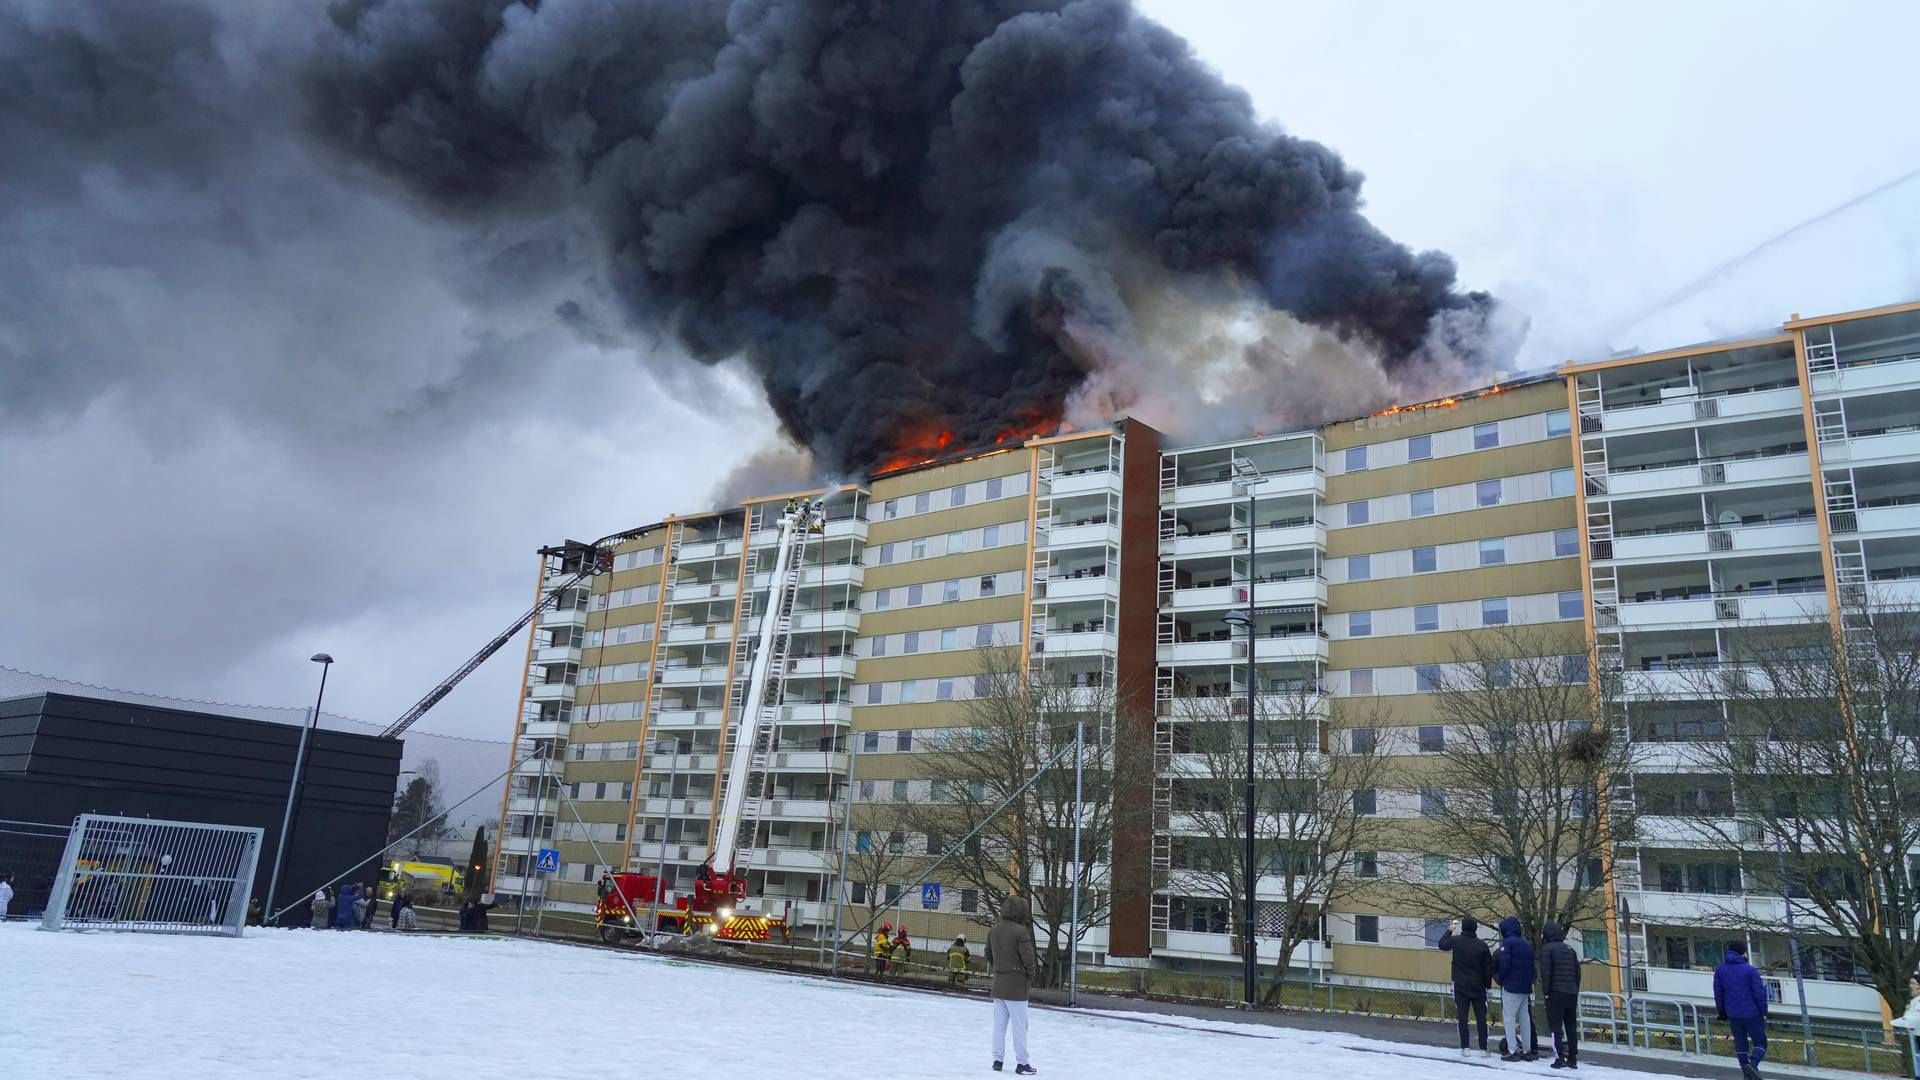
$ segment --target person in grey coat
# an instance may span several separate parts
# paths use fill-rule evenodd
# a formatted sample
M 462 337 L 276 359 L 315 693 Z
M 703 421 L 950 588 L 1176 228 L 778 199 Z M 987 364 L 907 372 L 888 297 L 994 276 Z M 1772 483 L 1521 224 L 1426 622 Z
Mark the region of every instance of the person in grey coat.
M 1038 967 L 1033 944 L 1030 906 L 1024 897 L 1011 894 L 1003 903 L 998 920 L 987 935 L 985 958 L 991 977 L 990 995 L 993 1003 L 993 1069 L 1002 1070 L 1007 1032 L 1011 1027 L 1017 1074 L 1032 1075 L 1037 1072 L 1029 1062 L 1027 1042 L 1029 985 Z
M 1546 1001 L 1548 1024 L 1555 1050 L 1554 1068 L 1577 1068 L 1578 1019 L 1581 972 L 1579 955 L 1565 942 L 1566 930 L 1556 922 L 1549 922 L 1544 926 L 1540 982 Z

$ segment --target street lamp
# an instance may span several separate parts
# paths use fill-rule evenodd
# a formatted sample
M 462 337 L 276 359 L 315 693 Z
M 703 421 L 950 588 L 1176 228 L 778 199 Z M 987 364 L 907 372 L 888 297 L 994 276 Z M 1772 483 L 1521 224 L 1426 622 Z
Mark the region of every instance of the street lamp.
M 1255 487 L 1266 477 L 1250 460 L 1236 455 L 1230 458 L 1234 487 L 1244 490 L 1247 498 L 1247 593 L 1245 610 L 1229 612 L 1222 619 L 1231 627 L 1244 628 L 1247 640 L 1247 709 L 1244 826 L 1244 921 L 1242 930 L 1244 1004 L 1249 1009 L 1254 1008 L 1257 979 L 1256 924 L 1258 868 L 1256 864 L 1256 777 L 1255 773 L 1257 689 L 1255 618 L 1257 582 L 1257 509 Z
M 315 653 L 310 660 L 323 666 L 316 702 L 302 730 L 286 802 L 263 914 L 266 920 L 271 921 L 274 914 L 274 904 L 278 881 L 281 873 L 299 787 L 302 779 L 304 763 L 311 735 L 320 714 L 326 680 L 333 658 L 325 653 Z

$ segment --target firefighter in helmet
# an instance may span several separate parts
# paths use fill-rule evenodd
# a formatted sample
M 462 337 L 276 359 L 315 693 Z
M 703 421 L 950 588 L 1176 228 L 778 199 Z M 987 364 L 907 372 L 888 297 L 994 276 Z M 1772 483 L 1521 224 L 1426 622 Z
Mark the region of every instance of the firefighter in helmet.
M 875 975 L 884 974 L 892 949 L 892 927 L 890 923 L 882 923 L 879 929 L 875 931 L 872 940 L 872 955 Z

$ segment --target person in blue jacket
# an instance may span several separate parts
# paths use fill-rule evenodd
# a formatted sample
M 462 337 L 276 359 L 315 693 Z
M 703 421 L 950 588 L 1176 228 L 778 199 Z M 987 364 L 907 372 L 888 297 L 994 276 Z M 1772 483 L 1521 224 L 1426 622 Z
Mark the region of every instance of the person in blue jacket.
M 1523 936 L 1521 922 L 1516 916 L 1508 916 L 1497 925 L 1503 939 L 1495 954 L 1496 978 L 1502 989 L 1502 1023 L 1507 1048 L 1502 1061 L 1537 1061 L 1538 1054 L 1532 1050 L 1533 1030 L 1530 1005 L 1536 970 L 1533 949 Z
M 357 894 L 357 887 L 352 885 L 341 886 L 334 912 L 334 926 L 339 929 L 352 929 L 355 923 L 354 912 L 354 900 Z
M 1767 1052 L 1766 1023 L 1770 994 L 1761 975 L 1748 961 L 1748 946 L 1743 940 L 1729 943 L 1722 963 L 1715 967 L 1713 985 L 1715 1002 L 1719 1017 L 1729 1024 L 1742 1074 L 1748 1080 L 1759 1080 L 1759 1067 Z

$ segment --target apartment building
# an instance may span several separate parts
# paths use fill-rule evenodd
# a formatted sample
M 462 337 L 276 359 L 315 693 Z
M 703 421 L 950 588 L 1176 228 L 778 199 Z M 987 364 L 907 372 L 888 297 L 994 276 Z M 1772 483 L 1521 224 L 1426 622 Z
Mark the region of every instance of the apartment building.
M 1354 854 L 1359 886 L 1329 903 L 1290 963 L 1333 980 L 1409 987 L 1445 984 L 1445 957 L 1432 948 L 1446 913 L 1423 910 L 1390 880 L 1397 865 L 1443 883 L 1454 870 L 1428 825 L 1420 759 L 1444 753 L 1450 736 L 1434 694 L 1461 655 L 1516 626 L 1571 659 L 1596 642 L 1599 663 L 1644 676 L 1648 703 L 1628 710 L 1637 766 L 1614 793 L 1640 803 L 1647 827 L 1613 856 L 1614 891 L 1632 914 L 1575 928 L 1575 946 L 1652 992 L 1704 1000 L 1703 962 L 1719 947 L 1698 896 L 1739 891 L 1739 869 L 1680 847 L 1658 812 L 1676 799 L 1712 800 L 1713 781 L 1678 769 L 1673 750 L 1712 733 L 1714 703 L 1675 701 L 1668 674 L 1718 656 L 1717 635 L 1738 621 L 1824 619 L 1838 588 L 1854 582 L 1887 599 L 1920 600 L 1920 373 L 1920 305 L 1788 322 L 1758 338 L 1604 360 L 1301 431 L 1178 447 L 1138 419 L 894 470 L 826 492 L 826 533 L 809 545 L 791 648 L 779 674 L 774 797 L 752 831 L 751 887 L 805 937 L 833 919 L 841 849 L 927 855 L 930 839 L 888 824 L 888 807 L 934 798 L 918 757 L 967 717 L 986 647 L 1007 647 L 1098 699 L 1139 693 L 1144 708 L 1116 710 L 1112 738 L 1156 753 L 1160 775 L 1117 797 L 1152 809 L 1152 829 L 1122 830 L 1109 856 L 1115 910 L 1085 943 L 1092 959 L 1227 973 L 1238 966 L 1230 899 L 1171 882 L 1185 826 L 1171 807 L 1183 718 L 1247 693 L 1315 695 L 1326 715 L 1321 752 L 1338 755 L 1363 742 L 1402 758 L 1403 789 L 1367 793 L 1384 850 Z M 498 890 L 504 899 L 589 911 L 601 869 L 662 866 L 681 890 L 704 857 L 758 619 L 767 610 L 773 521 L 789 492 L 654 524 L 618 546 L 614 567 L 536 621 L 516 733 L 519 764 L 503 808 Z M 897 883 L 842 882 L 843 930 L 884 904 L 923 942 L 977 935 L 981 898 L 968 888 L 912 889 L 918 863 L 902 862 Z M 1809 1003 L 1826 1015 L 1867 1019 L 1872 992 L 1838 970 L 1810 984 Z M 531 851 L 558 847 L 559 874 L 527 876 Z M 544 556 L 542 584 L 571 573 L 564 556 Z M 1262 905 L 1281 899 L 1279 881 L 1260 879 Z M 1251 636 L 1228 619 L 1252 606 Z

